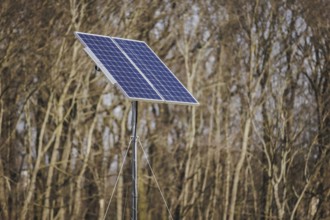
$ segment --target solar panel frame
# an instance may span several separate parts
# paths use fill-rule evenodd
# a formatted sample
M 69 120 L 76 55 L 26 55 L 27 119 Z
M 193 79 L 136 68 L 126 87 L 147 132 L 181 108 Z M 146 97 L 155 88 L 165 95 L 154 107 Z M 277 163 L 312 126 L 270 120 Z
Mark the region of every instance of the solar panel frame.
M 84 50 L 101 70 L 109 81 L 113 84 L 120 89 L 127 98 L 132 101 L 141 101 L 167 103 L 171 104 L 190 105 L 199 105 L 199 102 L 197 100 L 165 64 L 149 46 L 144 41 L 134 40 L 116 37 L 112 37 L 103 35 L 94 34 L 79 32 L 74 32 L 76 37 L 83 45 L 85 47 Z M 158 96 L 159 99 L 140 97 L 134 97 L 128 94 L 122 86 L 120 82 L 117 81 L 111 72 L 103 63 L 98 57 L 80 36 L 83 35 L 99 37 L 102 39 L 105 38 L 111 41 L 122 54 L 118 56 L 122 55 L 129 61 L 129 65 L 132 65 L 139 74 Z M 165 87 L 169 85 L 161 84 L 160 78 L 157 78 L 156 74 L 151 74 L 147 68 L 147 74 L 153 79 L 149 79 L 148 77 L 142 70 L 138 65 L 140 65 L 139 61 L 140 57 L 135 61 L 134 60 L 137 55 L 133 54 L 133 58 L 121 47 L 119 41 L 123 41 L 140 43 L 144 45 L 147 49 L 157 61 L 160 62 L 160 67 L 165 68 L 170 77 L 173 83 L 177 83 L 181 86 L 178 87 L 190 96 L 182 96 L 183 98 L 187 97 L 193 101 L 180 101 L 167 99 L 157 87 L 158 86 Z M 156 80 L 159 85 L 155 85 L 151 80 Z M 174 92 L 168 88 L 165 89 L 171 94 Z M 142 61 L 142 65 L 146 66 L 146 64 Z M 180 94 L 183 92 L 178 90 Z M 175 96 L 171 95 L 169 96 L 173 97 Z M 181 97 L 178 94 L 177 97 Z
M 135 65 L 129 58 L 122 50 L 112 38 L 108 36 L 79 32 L 75 32 L 76 37 L 83 45 L 85 47 L 84 50 L 101 70 L 109 81 L 117 87 L 129 100 L 134 101 L 139 101 L 156 102 L 163 103 L 164 101 L 163 97 L 159 94 L 157 90 L 154 89 L 152 85 L 145 77 Z M 155 94 L 151 95 L 149 96 L 153 96 L 156 94 L 157 95 L 159 99 L 152 98 L 148 98 L 129 95 L 122 86 L 115 78 L 111 72 L 111 71 L 107 69 L 97 56 L 86 43 L 82 38 L 80 35 L 95 36 L 95 37 L 106 38 L 110 40 L 127 60 L 129 63 L 139 75 L 140 76 L 145 80 L 146 84 L 142 85 L 144 86 L 148 85 L 149 86 L 148 91 L 152 90 Z
M 118 37 L 112 37 L 114 40 L 123 50 L 137 66 L 141 71 L 142 74 L 145 75 L 145 72 L 139 67 L 137 63 L 131 55 L 121 46 L 119 42 L 120 41 L 137 42 L 145 45 L 153 55 L 162 65 L 175 80 L 181 87 L 190 97 L 188 97 L 194 100 L 194 102 L 179 101 L 167 99 L 161 91 L 157 88 L 151 80 L 151 83 L 164 99 L 165 103 L 179 104 L 186 105 L 199 105 L 199 103 L 197 100 L 182 83 L 176 76 L 157 55 L 150 47 L 148 44 L 143 41 L 127 39 Z M 166 90 L 170 90 L 167 87 Z M 147 75 L 146 78 L 148 78 L 149 79 Z M 157 80 L 159 81 L 159 77 Z M 118 40 L 120 40 L 119 41 L 115 41 Z M 156 78 L 158 77 L 153 77 Z

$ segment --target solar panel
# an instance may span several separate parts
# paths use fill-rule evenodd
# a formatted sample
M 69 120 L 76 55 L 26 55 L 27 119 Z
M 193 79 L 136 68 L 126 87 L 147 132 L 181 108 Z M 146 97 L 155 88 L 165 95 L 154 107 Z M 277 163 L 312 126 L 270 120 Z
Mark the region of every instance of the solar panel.
M 192 96 L 189 92 L 169 69 L 158 57 L 150 48 L 145 42 L 118 38 L 113 38 L 115 42 L 119 44 L 119 45 L 123 50 L 130 58 L 153 85 L 165 100 L 167 102 L 177 103 L 198 104 L 197 100 Z
M 76 36 L 85 45 L 85 50 L 111 82 L 117 85 L 130 100 L 140 100 L 195 105 L 199 104 L 198 102 L 166 66 L 150 48 L 145 42 L 118 38 L 113 38 L 105 36 L 75 32 Z
M 152 87 L 148 81 L 140 74 L 138 70 L 121 51 L 116 45 L 110 37 L 103 36 L 90 34 L 80 33 L 76 33 L 76 35 L 81 42 L 86 46 L 85 51 L 89 54 L 96 64 L 113 84 L 116 84 L 129 99 L 134 100 L 138 100 L 163 101 L 162 99 Z

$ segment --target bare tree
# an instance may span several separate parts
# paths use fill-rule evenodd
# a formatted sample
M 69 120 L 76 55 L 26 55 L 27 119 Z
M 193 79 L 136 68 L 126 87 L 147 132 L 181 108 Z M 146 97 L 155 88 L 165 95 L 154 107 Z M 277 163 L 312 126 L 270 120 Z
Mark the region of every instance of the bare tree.
M 146 103 L 140 103 L 139 137 L 147 154 L 174 219 L 329 219 L 329 148 L 330 107 L 329 102 L 329 4 L 325 1 L 263 1 L 191 0 L 183 2 L 170 1 L 124 1 L 102 0 L 95 2 L 86 1 L 26 2 L 5 0 L 1 3 L 0 16 L 0 219 L 127 219 L 130 214 L 130 151 L 122 175 L 118 177 L 119 169 L 130 140 L 130 104 L 105 78 L 100 72 L 94 71 L 94 65 L 84 52 L 72 32 L 79 31 L 130 38 L 146 41 L 200 102 L 200 106 L 193 107 Z M 165 219 L 169 216 L 143 155 L 139 153 L 139 219 Z M 113 201 L 106 216 L 105 211 L 117 177 L 118 184 Z

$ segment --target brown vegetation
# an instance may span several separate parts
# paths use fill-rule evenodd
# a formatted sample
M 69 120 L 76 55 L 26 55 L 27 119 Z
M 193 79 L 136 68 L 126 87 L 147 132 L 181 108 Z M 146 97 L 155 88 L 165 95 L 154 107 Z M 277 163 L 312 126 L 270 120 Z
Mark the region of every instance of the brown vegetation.
M 138 133 L 175 219 L 330 219 L 330 20 L 329 16 L 330 6 L 327 0 L 259 1 L 228 0 L 148 1 L 78 0 L 38 1 L 3 0 L 0 5 L 0 219 L 102 219 L 130 138 L 130 104 L 119 91 L 109 84 L 103 74 L 93 70 L 93 64 L 72 33 L 78 31 L 143 40 L 149 44 L 201 103 L 199 107 L 190 107 L 140 102 Z M 139 178 L 139 219 L 169 219 L 168 213 L 140 151 Z M 106 219 L 130 219 L 130 166 L 127 160 L 113 201 Z

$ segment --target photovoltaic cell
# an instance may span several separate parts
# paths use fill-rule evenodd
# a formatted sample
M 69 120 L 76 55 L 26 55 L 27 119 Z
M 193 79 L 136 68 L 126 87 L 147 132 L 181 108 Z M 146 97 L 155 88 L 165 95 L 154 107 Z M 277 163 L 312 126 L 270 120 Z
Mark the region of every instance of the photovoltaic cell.
M 141 71 L 145 75 L 155 88 L 167 102 L 191 103 L 198 104 L 197 100 L 191 95 L 188 91 L 175 76 L 160 59 L 149 47 L 145 42 L 140 41 L 136 41 L 118 38 L 113 38 L 116 43 L 117 43 L 136 65 Z
M 162 101 L 162 99 L 147 81 L 139 72 L 134 66 L 116 45 L 110 37 L 88 34 L 81 33 L 77 33 L 77 35 L 83 43 L 92 53 L 92 57 L 97 64 L 110 79 L 112 78 L 117 82 L 113 82 L 118 85 L 128 98 L 137 100 L 140 99 Z
M 193 105 L 199 104 L 197 101 L 166 66 L 150 48 L 145 42 L 118 38 L 113 38 L 105 36 L 76 32 L 75 34 L 84 45 L 86 51 L 96 64 L 108 78 L 112 83 L 117 84 L 128 98 L 132 100 L 161 101 L 169 103 L 175 103 Z

